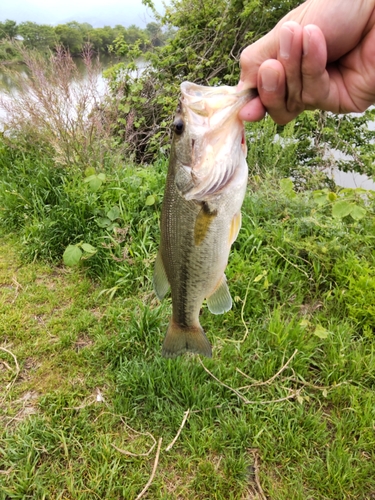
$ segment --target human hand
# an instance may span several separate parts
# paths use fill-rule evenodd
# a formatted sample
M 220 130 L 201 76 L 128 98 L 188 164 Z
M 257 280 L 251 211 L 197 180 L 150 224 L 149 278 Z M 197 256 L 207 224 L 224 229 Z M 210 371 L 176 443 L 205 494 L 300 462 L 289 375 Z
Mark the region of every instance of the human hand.
M 261 119 L 267 111 L 277 123 L 284 124 L 290 121 L 305 109 L 321 109 L 339 113 L 362 112 L 375 102 L 375 0 L 358 0 L 353 3 L 348 0 L 309 0 L 290 13 L 268 34 L 244 50 L 241 56 L 241 80 L 238 88 L 258 87 L 259 96 L 244 107 L 240 113 L 240 118 L 249 121 L 255 121 Z

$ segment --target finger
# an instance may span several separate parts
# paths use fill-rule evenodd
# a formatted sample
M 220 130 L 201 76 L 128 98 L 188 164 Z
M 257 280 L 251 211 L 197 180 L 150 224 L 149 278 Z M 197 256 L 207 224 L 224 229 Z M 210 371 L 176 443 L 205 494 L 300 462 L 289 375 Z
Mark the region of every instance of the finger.
M 287 109 L 286 98 L 286 81 L 284 68 L 280 61 L 273 60 L 266 61 L 260 66 L 258 76 L 258 90 L 260 98 L 267 111 L 274 121 L 279 124 L 285 124 L 292 120 L 298 113 L 291 112 Z
M 279 38 L 280 40 L 278 54 L 278 59 L 282 64 L 284 68 L 286 80 L 286 107 L 289 112 L 297 114 L 303 111 L 304 107 L 301 99 L 302 91 L 302 75 L 301 70 L 302 50 L 303 30 L 302 26 L 295 22 L 289 21 L 280 26 L 279 31 Z
M 259 121 L 265 116 L 266 110 L 261 101 L 259 97 L 253 99 L 246 105 L 241 109 L 238 116 L 242 120 L 250 122 Z
M 240 64 L 241 70 L 239 88 L 254 88 L 257 86 L 258 76 L 258 71 L 260 66 L 265 60 L 277 58 L 277 47 L 278 47 L 276 35 L 274 29 L 272 31 L 254 43 L 243 50 L 240 57 Z
M 315 109 L 319 107 L 322 109 L 327 109 L 327 100 L 330 93 L 330 79 L 326 69 L 327 63 L 327 49 L 325 37 L 319 27 L 312 25 L 306 25 L 303 30 L 303 54 L 301 67 L 302 79 L 302 86 L 301 99 L 306 109 Z

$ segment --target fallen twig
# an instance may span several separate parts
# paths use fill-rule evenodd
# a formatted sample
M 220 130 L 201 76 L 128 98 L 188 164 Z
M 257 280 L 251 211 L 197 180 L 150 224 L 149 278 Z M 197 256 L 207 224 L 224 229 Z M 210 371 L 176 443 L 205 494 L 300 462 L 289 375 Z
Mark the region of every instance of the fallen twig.
M 221 381 L 203 364 L 202 360 L 198 357 L 198 359 L 201 365 L 205 371 L 221 385 L 225 387 L 236 394 L 242 401 L 246 403 L 248 402 L 247 398 L 240 393 L 235 389 L 226 384 Z
M 135 457 L 148 456 L 149 456 L 155 447 L 156 443 L 156 439 L 154 443 L 153 443 L 148 451 L 149 452 L 141 453 L 133 453 L 126 450 L 121 449 L 112 443 L 111 444 L 112 447 L 122 454 L 129 456 Z M 152 437 L 154 440 L 153 436 Z
M 249 281 L 246 291 L 244 299 L 242 302 L 241 313 L 241 320 L 245 328 L 245 332 L 243 337 L 241 340 L 231 339 L 226 339 L 226 342 L 233 343 L 238 343 L 240 344 L 244 342 L 248 336 L 249 330 L 246 323 L 244 319 L 244 310 L 247 300 L 249 289 L 251 282 Z
M 15 277 L 13 277 L 12 280 L 16 287 L 15 296 L 12 301 L 11 303 L 13 304 L 16 301 L 19 294 L 19 290 L 21 287 L 21 289 L 23 288 L 21 284 L 17 281 Z
M 178 430 L 176 435 L 172 441 L 167 447 L 165 450 L 165 451 L 169 451 L 173 446 L 177 440 L 185 424 L 190 412 L 190 409 L 188 409 L 184 414 L 184 416 L 181 424 Z
M 297 353 L 299 349 L 295 349 L 294 353 L 292 355 L 284 365 L 280 368 L 276 374 L 275 374 L 269 379 L 265 381 L 258 381 L 246 386 L 241 387 L 237 390 L 249 389 L 247 388 L 257 387 L 265 385 L 268 385 L 276 379 L 288 366 Z M 250 379 L 250 377 L 239 369 L 240 368 L 236 368 L 236 369 L 240 374 L 249 379 Z
M 16 373 L 12 380 L 7 384 L 6 388 L 5 393 L 1 401 L 4 401 L 6 396 L 7 392 L 9 392 L 12 387 L 17 379 L 20 372 L 20 368 L 16 357 L 12 352 L 4 347 L 0 347 L 0 350 L 12 356 L 16 367 Z M 4 367 L 5 366 L 9 369 L 11 369 L 9 365 L 6 363 L 4 363 Z
M 221 385 L 233 392 L 242 400 L 244 404 L 252 405 L 259 404 L 268 404 L 277 403 L 288 400 L 298 398 L 300 394 L 303 389 L 303 387 L 294 391 L 287 396 L 277 399 L 264 401 L 260 400 L 257 401 L 249 400 L 242 394 L 237 390 L 224 383 L 217 378 L 214 374 L 207 369 L 199 357 L 198 359 L 205 371 Z
M 159 439 L 154 463 L 152 472 L 150 478 L 141 492 L 136 498 L 136 500 L 140 500 L 146 492 L 151 484 L 154 478 L 158 464 L 161 446 L 162 442 L 162 438 Z
M 259 458 L 257 449 L 251 449 L 249 450 L 252 455 L 254 459 L 254 466 L 253 464 L 254 472 L 254 477 L 258 493 L 261 499 L 262 500 L 267 500 L 267 499 L 262 489 L 259 477 L 259 465 L 258 460 Z
M 301 272 L 308 278 L 310 277 L 308 273 L 302 269 L 297 265 L 293 263 L 284 256 L 279 250 L 272 246 L 270 247 L 279 254 L 284 260 L 297 269 Z

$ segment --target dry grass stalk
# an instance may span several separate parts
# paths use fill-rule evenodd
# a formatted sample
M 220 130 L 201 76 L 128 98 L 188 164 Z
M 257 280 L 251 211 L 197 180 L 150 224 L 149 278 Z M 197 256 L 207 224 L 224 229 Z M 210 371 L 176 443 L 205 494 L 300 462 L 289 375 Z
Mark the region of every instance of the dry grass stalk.
M 294 352 L 292 355 L 284 365 L 280 368 L 276 374 L 275 374 L 269 379 L 265 381 L 258 381 L 246 386 L 240 387 L 238 390 L 248 389 L 249 388 L 262 386 L 271 384 L 288 366 L 292 360 L 298 352 L 296 348 Z M 243 372 L 238 368 L 236 368 L 236 372 L 237 371 L 246 378 L 250 378 L 248 375 Z
M 256 449 L 251 449 L 249 450 L 253 457 L 254 461 L 253 467 L 254 469 L 254 477 L 257 490 L 259 496 L 261 500 L 267 500 L 266 496 L 265 495 L 261 486 L 259 475 L 259 457 L 258 450 Z
M 0 350 L 10 355 L 13 359 L 15 364 L 16 370 L 16 372 L 12 380 L 7 385 L 5 389 L 5 392 L 2 399 L 1 398 L 1 403 L 5 400 L 7 393 L 10 391 L 14 384 L 17 379 L 20 372 L 20 368 L 18 363 L 17 358 L 11 351 L 4 347 L 0 346 Z M 10 366 L 6 363 L 3 364 L 5 365 L 7 369 L 11 370 Z
M 190 412 L 190 409 L 188 409 L 185 413 L 184 411 L 184 416 L 181 424 L 178 430 L 176 435 L 172 441 L 167 447 L 165 450 L 166 451 L 170 451 L 170 450 L 173 446 L 177 440 L 186 422 Z
M 219 380 L 209 369 L 205 366 L 200 358 L 198 358 L 199 361 L 204 370 L 221 385 L 226 388 L 233 392 L 241 399 L 244 404 L 254 405 L 257 404 L 268 404 L 277 403 L 293 399 L 299 399 L 302 391 L 303 387 L 299 389 L 295 390 L 290 389 L 290 394 L 284 397 L 272 400 L 260 400 L 256 401 L 247 399 L 244 395 L 239 392 L 240 389 L 235 389 Z M 284 370 L 285 365 L 275 376 L 274 376 L 269 380 L 273 380 Z M 254 385 L 257 386 L 264 385 L 264 382 L 259 382 Z M 286 365 L 290 362 L 291 358 Z M 250 386 L 246 386 L 247 389 Z M 294 353 L 292 357 L 294 357 Z
M 162 441 L 162 438 L 159 439 L 154 463 L 151 475 L 148 481 L 143 489 L 140 493 L 136 498 L 135 500 L 140 500 L 146 492 L 150 486 L 154 478 L 157 469 L 159 458 Z
M 56 48 L 48 59 L 36 52 L 18 47 L 26 68 L 24 72 L 6 69 L 17 90 L 0 95 L 0 108 L 5 114 L 3 121 L 5 135 L 16 136 L 18 141 L 18 147 L 30 148 L 30 143 L 39 148 L 44 148 L 57 164 L 64 166 L 101 167 L 107 154 L 113 150 L 114 145 L 112 136 L 113 116 L 116 109 L 115 100 L 104 99 L 105 91 L 99 89 L 99 80 L 101 69 L 98 60 L 94 58 L 90 45 L 85 45 L 82 55 L 85 70 L 85 78 L 80 78 L 76 65 L 69 52 L 61 46 Z

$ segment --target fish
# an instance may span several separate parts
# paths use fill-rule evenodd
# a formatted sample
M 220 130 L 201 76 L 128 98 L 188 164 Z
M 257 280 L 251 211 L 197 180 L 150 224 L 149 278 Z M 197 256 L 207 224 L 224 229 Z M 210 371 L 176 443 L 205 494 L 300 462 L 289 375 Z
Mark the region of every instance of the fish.
M 248 171 L 246 160 L 247 150 L 243 123 L 238 117 L 239 110 L 256 95 L 256 90 L 248 89 L 237 92 L 236 88 L 228 86 L 212 87 L 204 86 L 185 81 L 180 84 L 181 95 L 172 127 L 173 136 L 160 222 L 161 231 L 160 244 L 155 262 L 153 278 L 154 291 L 160 302 L 171 288 L 172 314 L 162 348 L 162 357 L 174 358 L 186 352 L 190 352 L 212 357 L 212 347 L 199 321 L 200 310 L 205 299 L 211 314 L 223 314 L 231 309 L 232 301 L 225 274 L 231 246 L 236 239 L 241 226 L 241 208 L 247 187 Z

